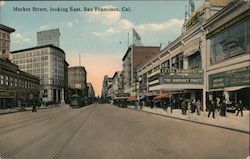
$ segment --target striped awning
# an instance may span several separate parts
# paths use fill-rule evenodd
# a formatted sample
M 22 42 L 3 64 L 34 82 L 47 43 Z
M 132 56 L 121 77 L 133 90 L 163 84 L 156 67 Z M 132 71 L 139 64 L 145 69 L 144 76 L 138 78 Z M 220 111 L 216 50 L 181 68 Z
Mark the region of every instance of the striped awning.
M 163 93 L 153 98 L 156 100 L 165 99 L 166 98 L 170 98 L 171 96 L 171 94 L 167 93 Z
M 127 100 L 127 101 L 132 102 L 133 101 L 137 101 L 137 96 L 130 96 Z

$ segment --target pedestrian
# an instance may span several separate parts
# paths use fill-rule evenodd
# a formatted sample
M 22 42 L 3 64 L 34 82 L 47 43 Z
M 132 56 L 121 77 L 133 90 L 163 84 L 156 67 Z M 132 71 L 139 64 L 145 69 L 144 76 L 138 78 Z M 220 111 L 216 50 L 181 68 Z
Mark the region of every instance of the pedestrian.
M 223 101 L 221 105 L 220 115 L 224 117 L 226 116 L 226 100 L 223 100 Z
M 213 100 L 211 102 L 210 100 L 209 107 L 209 111 L 208 116 L 209 118 L 212 111 L 213 115 L 213 118 L 215 118 L 215 104 Z
M 237 105 L 237 109 L 238 111 L 236 115 L 237 117 L 240 111 L 241 113 L 241 117 L 243 117 L 243 105 L 241 100 L 240 99 L 238 104 Z
M 37 110 L 36 109 L 36 105 L 34 101 L 35 100 L 31 101 L 32 108 L 32 112 L 36 112 Z
M 193 98 L 190 104 L 191 104 L 191 112 L 192 114 L 195 113 L 195 108 L 196 108 L 195 104 L 195 100 Z
M 201 107 L 201 103 L 199 99 L 196 103 L 196 108 L 198 117 L 200 115 Z
M 170 112 L 172 115 L 173 108 L 175 101 L 175 100 L 172 101 L 171 99 L 170 102 L 168 106 L 169 108 L 170 106 Z
M 182 113 L 184 115 L 186 115 L 187 105 L 187 104 L 184 99 L 181 105 Z

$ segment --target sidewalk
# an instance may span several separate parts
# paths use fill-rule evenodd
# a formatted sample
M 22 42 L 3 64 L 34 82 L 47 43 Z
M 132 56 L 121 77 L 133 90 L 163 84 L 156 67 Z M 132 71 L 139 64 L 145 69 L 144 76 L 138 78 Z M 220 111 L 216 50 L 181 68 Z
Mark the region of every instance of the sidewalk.
M 12 113 L 22 112 L 27 111 L 31 111 L 32 109 L 32 107 L 23 107 L 22 109 L 18 107 L 17 107 L 10 109 L 11 108 L 4 109 L 0 109 L 0 115 Z M 53 105 L 47 106 L 41 106 L 36 110 L 44 109 L 53 108 L 57 107 L 62 106 L 60 103 L 59 105 L 51 106 Z
M 173 113 L 171 114 L 169 108 L 168 112 L 164 110 L 161 108 L 155 108 L 151 109 L 150 107 L 143 107 L 141 111 L 139 107 L 135 108 L 135 106 L 128 106 L 128 108 L 132 109 L 136 109 L 136 110 L 155 114 L 169 117 L 181 120 L 189 121 L 207 125 L 219 127 L 237 131 L 248 133 L 250 132 L 249 128 L 250 120 L 249 122 L 249 117 L 250 111 L 248 110 L 244 110 L 243 113 L 243 117 L 240 116 L 240 112 L 238 117 L 236 117 L 236 113 L 230 113 L 228 112 L 226 117 L 221 117 L 217 111 L 215 114 L 215 118 L 212 118 L 212 113 L 208 119 L 208 112 L 201 112 L 201 114 L 199 117 L 196 113 L 192 114 L 187 113 L 187 115 L 182 115 L 182 113 L 180 109 L 173 109 Z

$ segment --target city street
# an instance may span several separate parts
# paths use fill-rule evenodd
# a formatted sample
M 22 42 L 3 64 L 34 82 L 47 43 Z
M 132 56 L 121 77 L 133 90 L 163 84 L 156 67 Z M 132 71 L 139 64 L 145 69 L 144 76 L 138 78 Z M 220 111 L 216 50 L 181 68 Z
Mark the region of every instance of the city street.
M 61 158 L 68 159 L 155 159 L 215 159 L 246 159 L 249 155 L 249 134 L 229 130 L 170 118 L 129 109 L 121 108 L 108 104 L 93 104 L 82 108 L 73 109 L 66 105 L 59 107 L 48 109 L 38 110 L 35 114 L 30 111 L 3 115 L 0 116 L 0 146 L 1 158 L 26 159 L 57 159 Z

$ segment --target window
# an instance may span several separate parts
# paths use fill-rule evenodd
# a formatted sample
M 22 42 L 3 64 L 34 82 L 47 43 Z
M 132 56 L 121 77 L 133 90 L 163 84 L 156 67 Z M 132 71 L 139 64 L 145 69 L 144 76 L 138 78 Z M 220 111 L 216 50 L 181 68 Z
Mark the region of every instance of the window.
M 210 63 L 213 64 L 217 63 L 222 61 L 239 55 L 246 52 L 246 47 L 247 49 L 246 42 L 247 42 L 246 39 L 246 21 L 244 21 L 228 29 L 221 33 L 210 39 L 211 44 L 210 48 L 211 52 L 210 57 Z
M 189 70 L 190 69 L 201 69 L 202 67 L 201 57 L 200 52 L 196 52 L 196 53 L 188 57 Z
M 4 83 L 4 76 L 2 75 L 0 75 L 0 84 L 3 85 Z
M 183 53 L 181 53 L 177 55 L 171 59 L 172 67 L 174 69 L 183 69 Z
M 7 76 L 5 76 L 5 79 L 6 85 L 9 85 L 9 77 Z
M 2 33 L 2 36 L 5 40 L 6 36 L 6 33 Z

